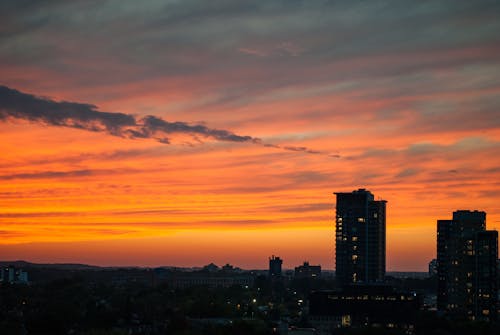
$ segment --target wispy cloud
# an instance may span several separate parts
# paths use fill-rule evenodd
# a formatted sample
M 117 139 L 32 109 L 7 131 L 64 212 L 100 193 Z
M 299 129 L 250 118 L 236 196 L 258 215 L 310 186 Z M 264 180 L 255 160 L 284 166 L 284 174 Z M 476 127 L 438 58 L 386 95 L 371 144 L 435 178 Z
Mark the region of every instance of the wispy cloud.
M 80 170 L 58 171 L 44 171 L 29 173 L 22 173 L 8 174 L 0 175 L 0 180 L 28 179 L 55 179 L 76 177 L 77 178 L 92 176 L 101 175 L 108 175 L 111 173 L 115 173 L 120 172 L 115 169 L 111 170 L 103 169 L 78 169 Z M 128 169 L 123 171 L 130 172 L 133 170 Z

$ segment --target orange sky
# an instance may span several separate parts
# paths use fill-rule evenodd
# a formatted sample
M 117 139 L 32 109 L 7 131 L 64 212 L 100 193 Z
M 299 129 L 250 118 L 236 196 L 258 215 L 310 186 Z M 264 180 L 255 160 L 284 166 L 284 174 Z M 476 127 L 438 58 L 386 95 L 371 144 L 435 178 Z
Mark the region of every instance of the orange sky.
M 100 120 L 80 124 L 68 117 L 63 125 L 36 113 L 52 112 L 6 100 L 7 93 L 0 93 L 0 260 L 22 259 L 37 262 L 80 262 L 100 265 L 193 266 L 230 263 L 245 268 L 266 268 L 268 255 L 277 255 L 284 259 L 284 267 L 291 268 L 305 260 L 334 269 L 334 192 L 346 192 L 363 187 L 387 201 L 387 270 L 425 271 L 429 260 L 435 257 L 436 220 L 450 218 L 454 209 L 486 210 L 488 229 L 500 228 L 500 78 L 500 52 L 496 17 L 481 3 L 458 2 L 455 9 L 419 5 L 411 12 L 388 0 L 388 7 L 362 8 L 356 5 L 311 4 L 309 9 L 291 6 L 254 9 L 222 2 L 210 8 L 192 3 L 161 5 L 151 1 L 143 7 L 119 6 L 112 1 L 103 6 L 88 3 L 15 5 L 4 8 L 5 33 L 0 36 L 0 85 L 28 96 L 44 97 L 63 109 L 62 101 L 93 104 L 86 111 L 130 114 L 137 122 L 147 115 L 190 126 L 203 125 L 202 129 L 143 132 L 140 136 L 124 135 L 129 126 L 112 133 Z M 209 132 L 215 129 L 237 136 L 251 136 L 252 140 L 222 138 Z M 168 137 L 169 144 L 156 141 Z

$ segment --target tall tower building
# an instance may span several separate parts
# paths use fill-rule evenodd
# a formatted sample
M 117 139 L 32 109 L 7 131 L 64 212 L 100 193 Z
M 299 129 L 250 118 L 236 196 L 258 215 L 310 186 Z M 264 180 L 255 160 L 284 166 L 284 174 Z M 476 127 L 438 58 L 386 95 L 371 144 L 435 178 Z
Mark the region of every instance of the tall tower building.
M 334 193 L 336 197 L 336 279 L 342 285 L 361 282 L 363 283 L 382 282 L 385 276 L 386 236 L 386 200 L 374 200 L 374 194 L 364 189 L 360 189 L 349 193 Z
M 461 210 L 453 213 L 453 220 L 437 220 L 437 257 L 438 291 L 437 309 L 446 312 L 450 315 L 471 320 L 481 320 L 488 321 L 496 319 L 497 311 L 497 269 L 498 247 L 498 231 L 486 231 L 486 212 Z

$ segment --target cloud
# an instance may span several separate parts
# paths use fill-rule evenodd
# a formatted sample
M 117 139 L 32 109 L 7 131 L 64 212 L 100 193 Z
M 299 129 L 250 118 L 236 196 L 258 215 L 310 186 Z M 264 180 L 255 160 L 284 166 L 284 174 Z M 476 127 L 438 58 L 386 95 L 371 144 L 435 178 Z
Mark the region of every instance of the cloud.
M 151 133 L 163 132 L 166 133 L 189 133 L 213 138 L 217 140 L 235 142 L 240 142 L 259 141 L 259 140 L 250 136 L 240 136 L 226 130 L 214 129 L 209 128 L 203 125 L 190 125 L 184 122 L 169 122 L 157 117 L 149 115 L 141 120 L 142 125 L 141 130 L 143 132 L 136 137 L 149 137 Z
M 57 179 L 67 177 L 83 177 L 99 175 L 107 175 L 111 173 L 117 173 L 117 170 L 108 170 L 104 169 L 100 170 L 80 169 L 81 170 L 61 171 L 46 171 L 31 173 L 22 173 L 12 174 L 0 175 L 0 180 L 26 179 L 51 179 L 55 178 Z M 132 171 L 131 169 L 126 171 Z
M 274 208 L 272 209 L 276 209 L 281 212 L 299 213 L 314 212 L 321 211 L 332 210 L 333 206 L 332 203 L 313 203 L 309 204 L 292 206 L 284 206 L 280 208 Z
M 500 142 L 486 137 L 466 137 L 449 144 L 444 144 L 433 142 L 418 142 L 410 144 L 406 147 L 399 149 L 393 149 L 385 148 L 381 149 L 375 148 L 367 148 L 364 152 L 357 156 L 350 156 L 345 159 L 349 160 L 354 159 L 378 158 L 382 158 L 386 159 L 390 157 L 401 156 L 408 162 L 412 157 L 418 160 L 421 160 L 425 158 L 430 158 L 437 155 L 442 158 L 444 157 L 448 159 L 455 157 L 461 157 L 466 154 L 470 155 L 474 153 L 480 153 L 486 150 L 495 150 L 499 147 Z M 410 172 L 415 172 L 413 171 L 402 171 L 403 175 L 407 175 Z
M 199 136 L 213 139 L 218 141 L 235 142 L 241 143 L 246 142 L 293 151 L 298 151 L 313 154 L 322 153 L 305 147 L 283 146 L 263 143 L 261 139 L 255 137 L 238 135 L 228 130 L 210 128 L 201 124 L 190 124 L 179 121 L 171 122 L 152 115 L 148 115 L 142 118 L 129 114 L 114 112 L 103 112 L 98 110 L 97 106 L 90 104 L 63 101 L 59 102 L 44 97 L 40 97 L 0 85 L 0 120 L 6 121 L 11 118 L 31 121 L 54 126 L 68 127 L 97 132 L 103 132 L 112 135 L 132 139 L 154 139 L 163 144 L 170 144 L 169 134 L 189 134 L 199 142 Z
M 419 172 L 419 170 L 414 168 L 407 168 L 399 172 L 396 176 L 397 178 L 401 178 L 410 177 L 417 175 Z
M 304 49 L 292 42 L 286 41 L 278 44 L 274 46 L 267 48 L 245 48 L 247 47 L 238 48 L 238 51 L 241 53 L 253 56 L 261 57 L 276 56 L 290 56 L 294 57 L 299 56 L 304 52 Z
M 312 150 L 306 147 L 289 146 L 285 146 L 282 148 L 286 150 L 293 151 L 304 152 L 312 154 L 321 154 L 321 152 L 316 150 Z
M 226 130 L 212 129 L 202 125 L 191 125 L 184 122 L 170 122 L 151 115 L 139 119 L 131 114 L 103 112 L 99 111 L 95 105 L 62 101 L 58 102 L 49 99 L 28 94 L 0 85 L 0 119 L 15 118 L 28 120 L 54 126 L 61 126 L 99 132 L 104 132 L 116 136 L 131 138 L 153 138 L 163 143 L 170 143 L 168 138 L 163 134 L 186 133 L 223 141 L 240 142 L 250 142 L 255 139 L 250 136 L 240 136 Z

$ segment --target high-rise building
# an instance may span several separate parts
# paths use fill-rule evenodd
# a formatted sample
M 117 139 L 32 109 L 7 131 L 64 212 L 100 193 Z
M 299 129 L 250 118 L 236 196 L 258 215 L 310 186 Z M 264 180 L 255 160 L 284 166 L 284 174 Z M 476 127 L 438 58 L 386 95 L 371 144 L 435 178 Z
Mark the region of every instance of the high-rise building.
M 275 257 L 273 254 L 273 256 L 269 258 L 269 277 L 281 277 L 282 273 L 282 259 L 279 258 L 281 257 Z
M 498 236 L 497 231 L 486 231 L 486 212 L 480 211 L 459 210 L 453 213 L 453 220 L 437 220 L 437 264 L 438 286 L 437 306 L 439 310 L 447 313 L 451 316 L 473 320 L 482 320 L 486 321 L 495 320 L 497 315 L 497 278 Z
M 336 193 L 336 229 L 336 280 L 341 284 L 383 282 L 385 275 L 386 237 L 386 200 L 374 200 L 374 196 L 371 192 L 364 189 L 360 189 L 349 193 Z

